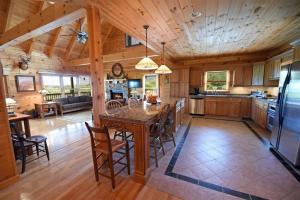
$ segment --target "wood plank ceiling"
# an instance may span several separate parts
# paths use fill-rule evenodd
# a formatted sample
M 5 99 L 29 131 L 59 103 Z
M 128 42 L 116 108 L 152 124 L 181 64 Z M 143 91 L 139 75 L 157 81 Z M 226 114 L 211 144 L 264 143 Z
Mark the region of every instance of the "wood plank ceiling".
M 104 18 L 102 22 L 102 34 L 104 42 L 115 27 L 140 39 L 145 40 L 145 35 L 142 26 L 146 24 L 150 25 L 149 34 L 149 40 L 150 46 L 159 53 L 161 49 L 160 43 L 163 41 L 167 42 L 166 49 L 168 55 L 176 59 L 191 58 L 226 54 L 247 53 L 268 50 L 276 48 L 288 43 L 300 37 L 300 0 L 121 0 L 93 0 L 94 3 L 100 7 Z M 71 28 L 78 26 L 78 21 L 63 27 L 44 34 L 20 45 L 27 51 L 32 49 L 41 51 L 51 56 L 52 54 L 61 55 L 67 59 L 74 59 L 88 57 L 88 46 L 76 43 L 72 44 L 72 37 L 60 36 L 72 33 Z M 38 0 L 3 0 L 10 1 L 8 23 L 4 25 L 6 30 L 16 25 L 45 7 L 50 5 Z M 72 47 L 71 52 L 66 52 L 67 47 Z M 86 24 L 83 29 L 87 30 Z
M 169 55 L 175 58 L 205 56 L 238 53 L 245 53 L 266 50 L 274 48 L 290 42 L 300 36 L 300 0 L 125 0 L 121 1 L 117 0 L 94 0 L 99 4 L 110 23 L 121 29 L 141 38 L 144 38 L 142 24 L 150 24 L 149 36 L 150 44 L 155 45 L 163 41 L 167 41 L 167 48 Z

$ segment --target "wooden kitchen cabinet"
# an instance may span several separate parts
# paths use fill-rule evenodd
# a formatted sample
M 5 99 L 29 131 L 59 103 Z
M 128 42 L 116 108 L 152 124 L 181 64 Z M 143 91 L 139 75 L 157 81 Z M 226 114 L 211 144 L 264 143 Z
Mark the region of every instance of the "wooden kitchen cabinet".
M 204 106 L 205 114 L 208 115 L 216 115 L 216 100 L 211 98 L 205 98 L 205 108 Z
M 241 107 L 242 99 L 240 98 L 233 98 L 230 100 L 230 104 L 229 115 L 231 117 L 241 117 Z
M 300 46 L 296 46 L 298 47 L 295 47 L 294 52 L 294 61 L 300 61 Z
M 251 66 L 243 66 L 241 67 L 236 67 L 233 73 L 233 86 L 235 87 L 242 86 L 250 86 L 252 85 L 252 81 L 253 67 Z
M 216 115 L 221 116 L 229 116 L 231 101 L 230 103 L 230 98 L 216 98 Z
M 251 66 L 245 66 L 244 68 L 243 85 L 246 86 L 251 86 L 252 84 L 253 71 L 253 67 Z
M 251 98 L 242 98 L 241 101 L 241 107 L 240 116 L 244 118 L 251 118 L 252 100 Z
M 198 86 L 203 86 L 203 71 L 201 70 L 193 70 L 193 68 L 190 72 L 190 84 L 191 86 L 195 86 L 200 87 Z
M 267 124 L 267 117 L 268 103 L 261 100 L 257 99 L 254 98 L 252 101 L 252 120 L 257 124 L 263 128 L 266 128 Z
M 255 63 L 253 66 L 252 84 L 254 86 L 262 86 L 264 83 L 264 63 L 262 62 L 258 63 Z

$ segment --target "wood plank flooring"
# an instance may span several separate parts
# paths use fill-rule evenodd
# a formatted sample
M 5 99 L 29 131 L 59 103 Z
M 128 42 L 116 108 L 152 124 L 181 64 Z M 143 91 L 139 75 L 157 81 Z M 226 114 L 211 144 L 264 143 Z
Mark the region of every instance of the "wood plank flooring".
M 0 200 L 36 200 L 73 199 L 103 199 L 107 200 L 114 199 L 144 199 L 148 200 L 152 199 L 173 200 L 179 199 L 165 192 L 160 191 L 150 186 L 145 186 L 135 182 L 129 177 L 125 175 L 117 176 L 116 183 L 116 190 L 112 190 L 110 180 L 103 177 L 100 178 L 100 183 L 96 183 L 93 172 L 92 160 L 88 133 L 87 133 L 83 123 L 71 123 L 64 127 L 60 127 L 56 130 L 52 128 L 49 130 L 47 135 L 50 146 L 50 163 L 45 157 L 28 164 L 25 173 L 21 175 L 20 181 L 13 185 L 0 191 Z M 45 124 L 61 124 L 62 118 L 50 118 L 45 121 L 40 121 L 40 125 L 45 132 Z M 33 134 L 39 133 L 35 130 Z M 61 145 L 63 140 L 64 146 Z M 18 162 L 18 167 L 20 167 Z

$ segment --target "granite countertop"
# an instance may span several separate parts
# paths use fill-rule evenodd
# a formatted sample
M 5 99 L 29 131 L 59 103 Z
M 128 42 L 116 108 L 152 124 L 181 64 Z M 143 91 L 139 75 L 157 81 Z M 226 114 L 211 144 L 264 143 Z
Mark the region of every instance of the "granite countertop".
M 198 95 L 190 95 L 190 98 L 195 99 L 202 99 L 206 97 L 221 97 L 225 98 L 223 97 L 236 98 L 251 98 L 252 96 L 245 94 L 200 94 Z
M 182 100 L 182 98 L 161 98 L 161 103 L 155 104 L 151 104 L 146 102 L 142 102 L 136 105 L 132 106 L 124 106 L 120 108 L 114 110 L 110 110 L 110 111 L 99 115 L 100 119 L 107 119 L 114 118 L 115 120 L 119 120 L 123 122 L 145 123 L 155 118 L 160 112 L 163 106 L 167 104 L 170 104 L 171 108 L 175 106 L 177 102 Z

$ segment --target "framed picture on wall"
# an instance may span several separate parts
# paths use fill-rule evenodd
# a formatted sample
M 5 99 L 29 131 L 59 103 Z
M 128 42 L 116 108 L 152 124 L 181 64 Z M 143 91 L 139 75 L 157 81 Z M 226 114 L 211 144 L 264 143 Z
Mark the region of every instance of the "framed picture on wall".
M 16 87 L 18 92 L 29 92 L 36 91 L 35 82 L 35 76 L 25 75 L 16 75 Z

